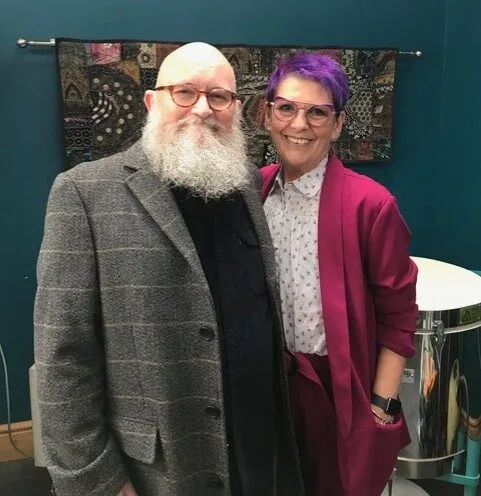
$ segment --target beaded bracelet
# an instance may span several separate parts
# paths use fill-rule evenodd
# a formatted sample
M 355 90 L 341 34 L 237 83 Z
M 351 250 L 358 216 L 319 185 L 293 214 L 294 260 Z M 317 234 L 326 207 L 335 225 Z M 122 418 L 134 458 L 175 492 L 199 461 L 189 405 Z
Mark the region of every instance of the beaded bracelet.
M 394 419 L 395 418 L 391 417 L 388 419 L 384 419 L 373 410 L 371 411 L 380 422 L 378 422 L 379 424 L 384 425 L 388 424 L 392 424 L 394 423 Z

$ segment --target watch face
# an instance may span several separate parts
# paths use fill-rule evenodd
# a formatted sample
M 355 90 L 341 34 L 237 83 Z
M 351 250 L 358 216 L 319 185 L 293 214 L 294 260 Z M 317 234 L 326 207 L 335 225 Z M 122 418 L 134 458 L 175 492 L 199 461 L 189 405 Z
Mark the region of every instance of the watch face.
M 398 400 L 391 398 L 387 398 L 386 406 L 384 410 L 387 414 L 394 416 L 398 414 L 400 411 L 401 406 L 401 402 Z

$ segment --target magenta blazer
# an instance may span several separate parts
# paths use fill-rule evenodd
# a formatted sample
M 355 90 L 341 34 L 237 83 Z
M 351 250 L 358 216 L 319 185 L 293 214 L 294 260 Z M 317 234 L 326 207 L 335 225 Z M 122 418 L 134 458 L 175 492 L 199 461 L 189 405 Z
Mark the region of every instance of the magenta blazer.
M 346 496 L 379 496 L 385 486 L 395 465 L 398 452 L 411 441 L 403 416 L 394 424 L 381 426 L 375 422 L 371 409 L 370 395 L 375 376 L 379 347 L 387 347 L 406 358 L 414 355 L 414 335 L 418 313 L 415 290 L 418 269 L 409 256 L 408 248 L 411 235 L 392 194 L 378 183 L 345 167 L 335 155 L 331 154 L 328 161 L 320 202 L 318 248 L 323 314 L 339 432 L 339 458 Z M 262 195 L 265 200 L 279 170 L 280 164 L 272 164 L 261 169 L 263 180 Z

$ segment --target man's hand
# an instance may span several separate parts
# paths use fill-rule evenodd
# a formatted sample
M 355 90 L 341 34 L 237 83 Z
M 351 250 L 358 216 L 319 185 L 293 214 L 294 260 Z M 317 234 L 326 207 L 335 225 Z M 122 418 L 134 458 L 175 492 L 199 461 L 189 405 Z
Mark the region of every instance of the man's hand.
M 138 496 L 132 484 L 130 482 L 126 484 L 125 484 L 117 496 Z

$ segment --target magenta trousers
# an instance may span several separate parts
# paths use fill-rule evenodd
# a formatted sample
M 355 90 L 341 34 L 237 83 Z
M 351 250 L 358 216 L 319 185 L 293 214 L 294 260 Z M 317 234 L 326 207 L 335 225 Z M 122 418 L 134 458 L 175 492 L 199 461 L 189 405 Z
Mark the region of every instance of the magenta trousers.
M 292 411 L 300 460 L 305 488 L 306 496 L 344 496 L 339 467 L 337 440 L 337 422 L 334 408 L 331 378 L 327 356 L 322 356 L 311 354 L 298 353 L 285 355 Z

